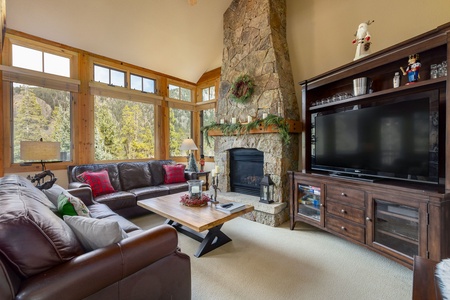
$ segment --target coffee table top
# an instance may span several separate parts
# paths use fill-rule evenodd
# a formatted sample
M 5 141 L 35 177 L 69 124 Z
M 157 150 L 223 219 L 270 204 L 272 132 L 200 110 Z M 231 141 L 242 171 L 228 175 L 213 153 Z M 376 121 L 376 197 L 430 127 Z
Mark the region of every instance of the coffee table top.
M 189 207 L 181 204 L 180 201 L 182 195 L 186 194 L 186 192 L 172 194 L 138 201 L 137 204 L 142 207 L 167 218 L 171 220 L 179 223 L 197 232 L 201 232 L 217 226 L 237 217 L 254 210 L 254 207 L 250 205 L 246 205 L 246 208 L 240 211 L 230 214 L 219 211 L 209 204 L 202 207 Z

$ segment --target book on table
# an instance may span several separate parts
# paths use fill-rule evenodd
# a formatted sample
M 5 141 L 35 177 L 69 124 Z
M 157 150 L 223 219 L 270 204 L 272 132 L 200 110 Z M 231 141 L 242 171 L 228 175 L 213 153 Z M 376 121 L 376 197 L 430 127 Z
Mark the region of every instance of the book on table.
M 246 208 L 246 205 L 241 203 L 231 202 L 230 203 L 226 203 L 220 204 L 216 206 L 216 210 L 229 214 L 237 212 Z

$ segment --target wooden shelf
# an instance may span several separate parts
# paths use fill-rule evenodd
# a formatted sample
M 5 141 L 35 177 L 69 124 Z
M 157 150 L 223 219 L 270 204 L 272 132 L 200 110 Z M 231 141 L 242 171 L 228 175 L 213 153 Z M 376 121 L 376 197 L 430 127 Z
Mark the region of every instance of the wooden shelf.
M 264 128 L 263 124 L 260 124 L 257 128 L 253 129 L 248 132 L 244 132 L 244 131 L 238 134 L 264 134 L 273 133 L 277 133 L 280 131 L 276 127 L 271 125 L 266 128 Z M 289 133 L 301 133 L 302 129 L 302 123 L 299 121 L 290 120 L 286 120 L 289 126 Z M 222 131 L 220 130 L 209 130 L 208 133 L 209 136 L 222 136 L 224 135 Z M 239 135 L 236 133 L 232 134 L 235 135 Z M 243 123 L 241 124 L 245 124 L 247 123 Z

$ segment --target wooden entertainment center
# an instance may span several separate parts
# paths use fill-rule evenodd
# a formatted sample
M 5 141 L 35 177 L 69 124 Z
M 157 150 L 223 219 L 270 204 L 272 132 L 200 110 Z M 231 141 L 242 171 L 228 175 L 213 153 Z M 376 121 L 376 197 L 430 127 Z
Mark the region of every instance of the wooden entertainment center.
M 302 87 L 302 121 L 304 125 L 302 160 L 303 171 L 299 172 L 290 171 L 290 211 L 291 229 L 295 228 L 296 222 L 305 222 L 375 251 L 412 269 L 414 255 L 438 261 L 450 257 L 450 108 L 445 99 L 450 99 L 450 83 L 447 75 L 436 78 L 430 78 L 430 66 L 450 59 L 450 22 L 433 30 L 300 83 Z M 391 99 L 402 99 L 418 93 L 433 93 L 437 98 L 439 117 L 438 133 L 439 183 L 432 183 L 384 178 L 373 181 L 362 180 L 357 176 L 350 178 L 330 176 L 330 172 L 316 170 L 311 168 L 314 157 L 315 138 L 314 117 L 326 111 L 369 105 Z M 393 88 L 393 75 L 408 64 L 408 57 L 413 54 L 420 54 L 420 79 L 415 84 L 405 85 L 408 81 L 407 76 L 402 76 L 400 88 Z M 349 96 L 353 91 L 353 78 L 366 77 L 372 79 L 371 92 L 358 96 Z

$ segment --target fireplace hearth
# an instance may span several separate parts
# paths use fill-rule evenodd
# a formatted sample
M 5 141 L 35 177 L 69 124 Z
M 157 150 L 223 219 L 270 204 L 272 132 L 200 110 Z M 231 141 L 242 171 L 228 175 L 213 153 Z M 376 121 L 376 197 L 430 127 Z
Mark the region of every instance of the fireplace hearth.
M 237 148 L 237 149 L 230 149 L 230 186 L 231 192 L 235 192 L 255 196 L 259 196 L 260 192 L 260 183 L 263 176 L 264 153 L 256 149 Z

